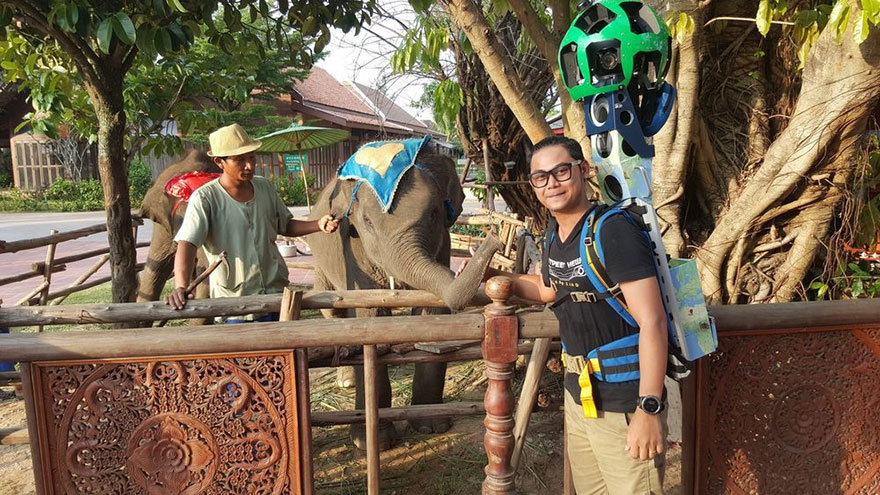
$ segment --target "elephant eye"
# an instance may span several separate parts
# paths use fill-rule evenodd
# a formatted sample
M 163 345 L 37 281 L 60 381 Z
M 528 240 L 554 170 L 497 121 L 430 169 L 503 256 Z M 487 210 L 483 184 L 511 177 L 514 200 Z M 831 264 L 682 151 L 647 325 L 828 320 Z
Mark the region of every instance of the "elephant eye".
M 372 230 L 373 228 L 373 224 L 369 217 L 365 215 L 363 218 L 363 222 L 365 227 Z

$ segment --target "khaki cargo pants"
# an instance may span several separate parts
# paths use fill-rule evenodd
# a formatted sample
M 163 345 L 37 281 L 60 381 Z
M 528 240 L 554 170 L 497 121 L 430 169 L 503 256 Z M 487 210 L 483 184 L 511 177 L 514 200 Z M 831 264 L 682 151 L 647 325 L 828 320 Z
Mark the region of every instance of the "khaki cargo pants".
M 642 461 L 633 459 L 625 449 L 628 430 L 628 414 L 599 411 L 599 417 L 591 419 L 584 418 L 582 407 L 565 391 L 565 416 L 568 454 L 575 490 L 578 495 L 663 495 L 662 483 L 665 466 L 665 455 L 659 455 L 652 460 Z M 665 411 L 662 420 L 664 437 L 667 431 Z

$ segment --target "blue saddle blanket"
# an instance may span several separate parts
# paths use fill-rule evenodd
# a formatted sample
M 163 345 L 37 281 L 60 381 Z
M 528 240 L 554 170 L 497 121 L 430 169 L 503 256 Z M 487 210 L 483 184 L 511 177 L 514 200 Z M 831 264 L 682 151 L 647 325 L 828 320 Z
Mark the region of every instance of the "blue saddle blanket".
M 388 212 L 400 181 L 405 173 L 416 164 L 416 159 L 420 151 L 430 140 L 430 135 L 423 138 L 415 138 L 402 140 L 373 142 L 365 144 L 344 163 L 340 166 L 337 172 L 339 179 L 359 180 L 366 182 L 377 196 L 384 212 Z

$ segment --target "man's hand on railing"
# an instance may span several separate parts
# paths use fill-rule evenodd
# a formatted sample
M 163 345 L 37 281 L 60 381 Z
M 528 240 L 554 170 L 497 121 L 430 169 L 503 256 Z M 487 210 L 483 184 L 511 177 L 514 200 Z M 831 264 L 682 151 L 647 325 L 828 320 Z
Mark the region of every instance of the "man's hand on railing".
M 176 310 L 184 308 L 188 299 L 193 299 L 193 293 L 187 293 L 186 287 L 176 287 L 165 299 L 165 304 L 172 306 Z

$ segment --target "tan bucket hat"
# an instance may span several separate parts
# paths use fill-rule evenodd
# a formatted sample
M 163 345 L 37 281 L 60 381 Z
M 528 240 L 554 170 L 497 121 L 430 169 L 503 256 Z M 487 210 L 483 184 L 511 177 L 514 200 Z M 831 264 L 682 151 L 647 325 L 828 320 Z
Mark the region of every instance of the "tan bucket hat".
M 209 136 L 209 142 L 211 150 L 207 154 L 211 157 L 224 157 L 241 155 L 255 151 L 260 147 L 262 143 L 256 140 L 252 140 L 244 129 L 239 124 L 235 123 L 221 128 L 213 132 Z

